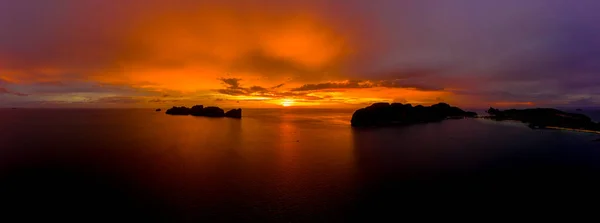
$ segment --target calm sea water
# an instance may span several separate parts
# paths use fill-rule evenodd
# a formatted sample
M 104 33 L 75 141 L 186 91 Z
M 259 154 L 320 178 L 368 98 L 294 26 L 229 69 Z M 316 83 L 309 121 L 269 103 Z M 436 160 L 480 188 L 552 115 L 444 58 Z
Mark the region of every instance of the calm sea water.
M 169 116 L 149 110 L 137 109 L 128 110 L 0 109 L 0 199 L 2 215 L 28 212 L 20 218 L 30 217 L 92 219 L 113 219 L 184 221 L 249 221 L 304 222 L 371 220 L 386 216 L 399 220 L 411 216 L 426 218 L 438 216 L 447 211 L 453 216 L 471 216 L 473 212 L 501 215 L 522 212 L 530 213 L 537 207 L 544 207 L 544 212 L 582 205 L 587 201 L 596 202 L 600 183 L 600 142 L 593 142 L 599 135 L 559 131 L 532 130 L 520 123 L 469 119 L 393 128 L 354 129 L 349 126 L 352 110 L 270 109 L 246 109 L 242 120 L 183 116 Z

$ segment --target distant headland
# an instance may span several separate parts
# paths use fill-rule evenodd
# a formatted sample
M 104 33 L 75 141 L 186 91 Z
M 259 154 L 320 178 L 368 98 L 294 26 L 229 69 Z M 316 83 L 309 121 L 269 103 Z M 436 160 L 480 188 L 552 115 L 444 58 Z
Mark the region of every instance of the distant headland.
M 493 108 L 488 108 L 487 113 L 491 115 L 486 118 L 500 121 L 505 120 L 511 120 L 520 121 L 528 124 L 530 128 L 551 129 L 562 129 L 589 132 L 600 133 L 600 123 L 593 122 L 591 118 L 582 114 L 569 113 L 555 109 L 549 108 L 519 109 L 500 110 Z
M 427 106 L 396 103 L 375 103 L 367 107 L 356 110 L 352 116 L 351 125 L 354 127 L 366 127 L 397 126 L 423 123 L 438 122 L 448 119 L 457 119 L 478 117 L 476 113 L 465 111 L 457 107 L 453 107 L 446 103 L 439 103 L 431 106 Z M 570 113 L 551 108 L 515 109 L 501 110 L 494 108 L 490 108 L 486 111 L 490 116 L 479 116 L 479 117 L 498 121 L 510 120 L 519 121 L 528 124 L 529 127 L 535 129 L 554 129 L 578 131 L 596 133 L 600 134 L 600 123 L 593 122 L 591 118 L 582 114 Z
M 413 107 L 411 104 L 391 103 L 376 103 L 364 108 L 359 109 L 352 115 L 351 126 L 356 127 L 385 126 L 390 126 L 405 125 L 421 123 L 438 122 L 446 119 L 467 118 L 475 117 L 478 115 L 474 112 L 469 112 L 445 103 L 440 103 L 429 106 L 418 105 Z
M 225 117 L 241 119 L 242 115 L 242 109 L 233 109 L 226 112 L 222 109 L 218 107 L 213 106 L 205 107 L 202 105 L 196 105 L 190 108 L 184 106 L 178 107 L 175 106 L 167 110 L 166 109 L 166 114 L 171 115 L 190 115 L 194 116 L 217 117 Z

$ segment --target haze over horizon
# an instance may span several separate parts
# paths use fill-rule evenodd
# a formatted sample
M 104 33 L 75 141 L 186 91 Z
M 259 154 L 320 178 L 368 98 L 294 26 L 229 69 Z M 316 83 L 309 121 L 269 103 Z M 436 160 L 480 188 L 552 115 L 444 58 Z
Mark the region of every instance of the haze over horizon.
M 149 0 L 143 2 L 132 0 L 65 0 L 55 1 L 33 0 L 0 0 L 0 107 L 159 107 L 200 104 L 228 107 L 279 107 L 283 106 L 356 107 L 378 101 L 420 104 L 433 104 L 441 101 L 463 107 L 600 107 L 600 101 L 600 8 L 600 2 L 591 0 L 568 1 L 564 0 L 469 0 L 345 1 L 343 5 L 338 1 L 244 0 L 225 0 L 217 2 L 185 0 Z

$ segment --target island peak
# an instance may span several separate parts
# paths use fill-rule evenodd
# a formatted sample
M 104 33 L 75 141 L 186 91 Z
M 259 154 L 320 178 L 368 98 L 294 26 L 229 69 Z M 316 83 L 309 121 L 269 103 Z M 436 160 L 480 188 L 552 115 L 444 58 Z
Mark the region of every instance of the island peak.
M 404 125 L 420 123 L 438 122 L 450 118 L 458 118 L 475 117 L 478 115 L 473 112 L 467 112 L 457 107 L 453 107 L 446 103 L 440 103 L 429 106 L 418 105 L 413 107 L 411 104 L 391 103 L 375 103 L 367 107 L 359 109 L 352 115 L 351 125 L 355 127 L 378 126 L 383 126 Z

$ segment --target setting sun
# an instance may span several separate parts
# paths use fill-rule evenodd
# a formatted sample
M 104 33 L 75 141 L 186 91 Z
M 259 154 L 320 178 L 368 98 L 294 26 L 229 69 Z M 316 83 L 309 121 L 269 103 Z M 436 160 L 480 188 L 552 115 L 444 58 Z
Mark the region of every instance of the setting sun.
M 284 99 L 286 100 L 283 100 L 281 104 L 282 106 L 287 107 L 292 106 L 294 103 L 294 101 L 289 99 Z

